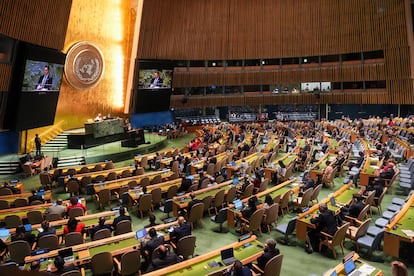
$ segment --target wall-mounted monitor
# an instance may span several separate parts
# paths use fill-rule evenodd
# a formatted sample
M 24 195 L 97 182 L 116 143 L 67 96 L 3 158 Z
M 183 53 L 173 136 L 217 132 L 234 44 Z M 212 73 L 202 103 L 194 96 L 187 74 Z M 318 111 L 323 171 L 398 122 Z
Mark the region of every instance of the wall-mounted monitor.
M 13 68 L 11 85 L 8 92 L 7 109 L 4 124 L 6 128 L 19 131 L 51 125 L 54 123 L 55 113 L 59 95 L 66 56 L 58 50 L 42 47 L 22 42 L 18 42 L 16 48 L 16 54 Z
M 131 113 L 144 113 L 157 112 L 169 110 L 170 106 L 170 100 L 172 88 L 173 70 L 173 62 L 165 60 L 139 60 L 136 65 L 136 75 L 131 109 Z

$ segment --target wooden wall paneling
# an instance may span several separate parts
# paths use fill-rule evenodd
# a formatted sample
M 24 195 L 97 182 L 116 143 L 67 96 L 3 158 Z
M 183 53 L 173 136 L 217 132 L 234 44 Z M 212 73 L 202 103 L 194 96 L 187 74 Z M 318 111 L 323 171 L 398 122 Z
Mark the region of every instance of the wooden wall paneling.
M 0 64 L 0 91 L 8 91 L 12 73 L 12 66 L 9 64 Z

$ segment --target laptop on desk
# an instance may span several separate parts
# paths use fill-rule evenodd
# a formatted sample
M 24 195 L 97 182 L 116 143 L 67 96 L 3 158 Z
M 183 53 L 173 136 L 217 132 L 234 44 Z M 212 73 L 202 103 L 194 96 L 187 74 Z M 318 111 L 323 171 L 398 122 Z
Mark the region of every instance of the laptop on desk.
M 335 197 L 330 197 L 330 204 L 333 206 L 340 208 L 344 206 L 342 203 L 336 202 L 336 201 Z
M 227 266 L 233 264 L 235 261 L 236 260 L 234 256 L 234 251 L 232 247 L 231 248 L 225 249 L 221 251 L 221 258 L 223 263 Z
M 346 275 L 349 276 L 358 276 L 363 274 L 358 270 L 356 268 L 354 261 L 351 259 L 344 263 L 344 267 Z
M 236 210 L 240 211 L 243 207 L 243 202 L 239 199 L 233 201 L 234 207 Z
M 147 232 L 145 228 L 144 228 L 142 229 L 141 229 L 137 231 L 136 232 L 136 238 L 137 240 L 141 240 L 143 238 L 147 235 Z

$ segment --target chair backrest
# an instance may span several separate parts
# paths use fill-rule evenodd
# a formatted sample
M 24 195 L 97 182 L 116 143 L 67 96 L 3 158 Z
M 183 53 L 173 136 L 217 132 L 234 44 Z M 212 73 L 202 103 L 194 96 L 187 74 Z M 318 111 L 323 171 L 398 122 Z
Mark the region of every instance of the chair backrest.
M 45 203 L 41 200 L 35 200 L 31 202 L 30 205 L 39 205 Z
M 374 202 L 375 192 L 376 191 L 370 191 L 368 194 L 368 195 L 365 200 L 365 203 L 371 205 L 371 206 L 375 204 Z
M 143 175 L 145 172 L 144 168 L 142 167 L 138 167 L 135 171 L 135 175 Z
M 173 209 L 173 199 L 170 198 L 170 199 L 165 200 L 164 205 L 163 213 L 164 211 L 164 213 L 168 213 L 172 211 Z
M 128 186 L 129 188 L 133 188 L 137 186 L 138 186 L 138 185 L 136 180 L 132 180 L 128 182 Z
M 150 194 L 142 194 L 139 200 L 138 209 L 140 211 L 146 211 L 152 208 L 152 195 Z
M 59 248 L 60 247 L 57 235 L 53 234 L 49 234 L 47 235 L 41 236 L 39 240 L 38 241 L 38 245 L 39 249 L 45 249 L 54 250 Z
M 97 183 L 104 182 L 106 179 L 104 175 L 100 174 L 101 175 L 97 175 L 93 180 L 93 182 Z
M 221 190 L 217 192 L 214 197 L 214 201 L 213 206 L 216 207 L 221 207 L 223 204 L 225 197 L 225 190 Z
M 84 211 L 83 208 L 79 207 L 74 207 L 76 208 L 71 208 L 68 213 L 68 216 L 72 218 L 75 217 L 82 216 L 84 215 Z
M 267 225 L 277 221 L 278 217 L 279 208 L 279 204 L 275 203 L 270 206 L 270 207 L 265 210 L 265 217 L 263 223 Z
M 258 229 L 261 225 L 262 220 L 264 212 L 264 209 L 263 208 L 256 210 L 251 216 L 249 222 L 249 231 L 252 231 Z
M 17 198 L 16 200 L 15 198 L 14 205 L 16 207 L 23 207 L 28 205 L 28 203 L 26 199 L 24 198 Z
M 80 169 L 80 174 L 87 173 L 91 172 L 90 171 L 88 167 L 85 166 Z
M 345 237 L 347 231 L 350 224 L 349 223 L 345 223 L 340 227 L 339 227 L 333 236 L 332 241 L 332 246 L 340 245 L 343 241 Z
M 357 220 L 362 221 L 364 221 L 367 215 L 368 209 L 369 211 L 370 206 L 368 203 L 361 211 L 357 218 Z
M 113 169 L 114 167 L 114 163 L 111 161 L 109 161 L 105 163 L 104 168 L 102 168 L 102 166 L 100 165 L 97 166 L 101 166 L 101 168 L 100 170 L 104 169 L 105 170 Z M 95 167 L 96 169 L 96 166 Z
M 200 185 L 200 189 L 203 189 L 207 187 L 210 182 L 210 179 L 209 178 L 205 178 L 204 181 L 203 179 Z
M 152 199 L 152 202 L 154 206 L 157 205 L 159 205 L 162 199 L 162 191 L 160 187 L 156 188 L 151 190 Z
M 51 214 L 46 214 L 45 219 L 49 221 L 49 222 L 52 221 L 56 221 L 62 219 L 62 216 L 60 214 L 54 213 L 49 213 Z
M 147 156 L 143 156 L 141 159 L 141 161 L 139 165 L 140 166 L 144 168 L 146 168 L 148 165 L 148 158 Z
M 279 276 L 280 274 L 283 259 L 283 255 L 282 254 L 278 254 L 272 258 L 266 263 L 263 276 Z
M 111 199 L 111 191 L 108 189 L 102 189 L 104 190 L 100 190 L 98 193 L 99 204 L 101 205 L 106 204 L 110 205 Z
M 28 212 L 27 213 L 27 218 L 29 223 L 33 225 L 34 224 L 39 224 L 43 222 L 44 218 L 42 212 L 41 212 L 38 210 L 32 210 Z
M 212 202 L 212 196 L 210 195 L 205 196 L 203 199 L 202 197 L 202 201 L 204 204 L 204 212 L 210 209 Z
M 177 255 L 182 255 L 185 261 L 190 256 L 194 256 L 195 249 L 196 243 L 196 237 L 192 235 L 188 236 L 186 236 L 181 238 L 177 243 L 177 247 L 176 252 Z
M 209 163 L 207 167 L 207 173 L 208 175 L 213 176 L 214 174 L 215 168 L 215 164 L 213 163 Z
M 0 189 L 0 196 L 7 195 L 12 195 L 13 193 L 11 189 L 6 187 L 4 187 Z
M 226 195 L 225 196 L 225 202 L 228 204 L 234 201 L 235 197 L 236 199 L 237 190 L 235 186 L 232 187 L 228 190 Z
M 360 237 L 364 236 L 366 234 L 369 227 L 370 226 L 371 218 L 370 218 L 366 220 L 361 223 L 360 226 L 359 226 L 354 238 L 357 239 Z
M 387 191 L 387 187 L 386 186 L 383 190 L 383 191 L 376 201 L 374 199 L 374 205 L 377 206 L 381 206 L 382 201 Z
M 287 191 L 282 197 L 279 205 L 279 208 L 286 208 L 288 207 L 291 191 Z
M 296 222 L 298 218 L 298 216 L 296 216 L 289 220 L 286 230 L 285 235 L 286 236 L 287 236 L 293 233 L 296 227 Z
M 302 199 L 300 203 L 299 207 L 307 207 L 311 198 L 313 192 L 313 188 L 310 188 L 306 190 L 303 194 Z
M 0 210 L 6 209 L 10 208 L 9 202 L 6 200 L 0 200 Z
M 67 188 L 70 193 L 73 193 L 78 194 L 79 192 L 79 184 L 77 180 L 75 179 L 70 179 L 67 184 Z
M 180 169 L 179 168 L 179 162 L 180 161 L 177 160 L 173 161 L 171 168 L 171 171 L 178 173 L 179 173 Z
M 170 199 L 174 197 L 174 195 L 175 197 L 178 191 L 178 187 L 177 185 L 173 185 L 169 187 L 167 191 L 167 199 Z
M 264 179 L 266 180 L 263 180 L 258 191 L 258 192 L 262 192 L 266 190 L 268 187 L 269 179 Z
M 65 247 L 68 247 L 84 243 L 84 239 L 82 233 L 76 232 L 72 232 L 65 235 Z
M 123 254 L 121 257 L 121 275 L 132 275 L 140 270 L 141 266 L 141 262 L 140 251 L 136 250 L 132 250 Z
M 81 185 L 82 187 L 86 187 L 87 185 L 92 183 L 92 177 L 89 175 L 85 176 L 84 175 L 81 179 Z
M 150 185 L 150 181 L 149 177 L 145 176 L 147 177 L 143 177 L 140 181 L 139 184 L 142 188 L 143 187 Z
M 107 175 L 106 179 L 107 181 L 116 180 L 117 178 L 117 173 L 115 172 L 111 172 Z
M 126 169 L 127 170 L 123 170 L 121 173 L 121 178 L 126 178 L 132 176 L 132 174 L 130 170 Z
M 155 176 L 154 177 L 150 182 L 150 184 L 157 184 L 162 182 L 162 176 L 159 174 Z
M 102 230 L 98 230 L 93 236 L 93 240 L 95 241 L 96 240 L 104 239 L 110 237 L 111 237 L 111 231 L 108 229 L 100 229 Z
M 66 175 L 71 175 L 71 176 L 76 174 L 77 173 L 76 170 L 77 169 L 71 168 L 67 170 Z
M 109 252 L 102 252 L 96 254 L 92 256 L 91 262 L 91 266 L 93 274 L 94 275 L 108 274 L 111 273 L 112 275 L 113 267 L 113 263 L 112 254 Z
M 82 274 L 80 270 L 72 270 L 61 274 L 61 276 L 82 276 Z
M 202 219 L 204 210 L 204 203 L 196 203 L 191 207 L 190 214 L 188 220 L 191 223 L 195 222 L 198 220 Z
M 229 208 L 227 207 L 221 209 L 220 210 L 216 216 L 214 217 L 214 221 L 217 223 L 224 223 L 227 219 L 227 212 Z
M 19 264 L 24 264 L 24 258 L 31 255 L 31 249 L 30 245 L 27 241 L 19 240 L 17 241 L 11 242 L 8 247 L 10 255 L 10 260 Z
M 126 233 L 128 233 L 132 231 L 132 224 L 130 220 L 123 220 L 119 222 L 118 222 L 115 227 L 115 231 L 114 235 L 120 235 Z
M 311 195 L 310 201 L 314 201 L 314 200 L 318 201 L 318 196 L 323 186 L 323 184 L 320 184 L 316 186 L 313 190 L 312 197 Z
M 241 198 L 246 198 L 251 196 L 253 192 L 254 186 L 252 183 L 248 185 L 243 193 L 242 192 Z
M 15 215 L 9 215 L 5 217 L 4 221 L 7 228 L 16 228 L 18 226 L 23 224 L 21 218 L 19 216 Z
M 224 180 L 224 179 L 223 175 L 218 175 L 215 180 L 218 184 L 223 182 Z

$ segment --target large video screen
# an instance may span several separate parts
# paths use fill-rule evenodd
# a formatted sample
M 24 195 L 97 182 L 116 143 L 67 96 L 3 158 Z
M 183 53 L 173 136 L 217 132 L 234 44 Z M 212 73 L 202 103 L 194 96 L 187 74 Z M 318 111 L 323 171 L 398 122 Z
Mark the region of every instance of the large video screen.
M 6 114 L 4 124 L 6 128 L 19 131 L 52 125 L 54 123 L 55 113 L 62 81 L 65 59 L 66 55 L 57 50 L 38 46 L 22 42 L 18 42 L 16 49 L 15 63 L 13 67 L 12 82 L 8 94 Z
M 138 60 L 136 67 L 136 76 L 132 104 L 131 113 L 145 113 L 165 111 L 169 110 L 170 106 L 170 100 L 172 89 L 173 69 L 173 65 L 172 61 L 164 60 Z
M 55 92 L 59 92 L 62 80 L 64 65 L 60 64 L 52 63 L 44 61 L 38 61 L 27 59 L 25 66 L 21 92 L 26 92 L 40 91 Z

